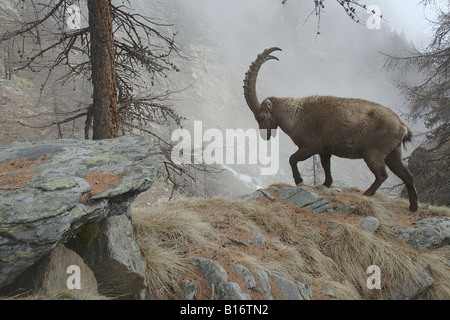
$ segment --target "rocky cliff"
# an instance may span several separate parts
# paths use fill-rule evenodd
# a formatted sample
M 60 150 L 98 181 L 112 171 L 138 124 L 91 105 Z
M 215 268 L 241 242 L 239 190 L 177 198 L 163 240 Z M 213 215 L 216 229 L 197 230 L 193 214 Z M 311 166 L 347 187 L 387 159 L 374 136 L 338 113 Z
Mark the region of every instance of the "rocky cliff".
M 424 203 L 425 202 L 436 205 L 450 206 L 450 162 L 449 158 L 450 150 L 450 144 L 448 141 L 437 148 L 437 143 L 433 138 L 424 142 L 417 148 L 413 151 L 409 158 L 408 165 L 413 176 L 414 176 L 416 188 L 420 191 L 420 197 Z M 405 197 L 407 194 L 406 190 L 402 190 L 402 193 Z
M 91 246 L 91 242 L 99 230 L 99 226 L 95 223 L 100 222 L 100 230 L 108 217 L 126 214 L 131 203 L 138 194 L 148 189 L 159 174 L 159 169 L 162 164 L 162 157 L 157 146 L 138 136 L 126 136 L 113 140 L 92 141 L 74 140 L 62 140 L 32 143 L 16 143 L 0 149 L 0 288 L 7 286 L 27 269 L 31 267 L 75 236 L 84 246 L 95 247 L 95 241 Z M 102 257 L 109 247 L 105 239 L 100 246 L 97 258 Z M 121 237 L 129 231 L 123 231 L 118 232 Z

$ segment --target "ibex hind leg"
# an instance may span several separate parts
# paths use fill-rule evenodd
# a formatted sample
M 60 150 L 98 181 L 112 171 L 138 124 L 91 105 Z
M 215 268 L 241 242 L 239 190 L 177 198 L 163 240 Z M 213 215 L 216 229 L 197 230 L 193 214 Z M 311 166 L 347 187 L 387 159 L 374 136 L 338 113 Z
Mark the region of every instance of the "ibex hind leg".
M 333 181 L 331 174 L 331 163 L 330 158 L 331 160 L 331 154 L 327 153 L 328 154 L 322 154 L 320 155 L 322 167 L 323 167 L 325 175 L 325 180 L 323 184 L 324 185 L 329 188 L 332 185 Z
M 297 165 L 299 161 L 303 161 L 315 154 L 311 151 L 307 149 L 302 148 L 290 156 L 289 161 L 292 171 L 294 180 L 296 185 L 302 184 L 303 180 L 298 169 Z
M 364 159 L 369 168 L 375 176 L 375 180 L 373 184 L 362 194 L 365 196 L 373 196 L 378 189 L 385 180 L 387 179 L 388 175 L 386 171 L 386 168 L 384 160 L 377 157 L 370 157 Z
M 410 203 L 409 209 L 413 212 L 417 211 L 418 207 L 418 197 L 416 189 L 413 181 L 413 177 L 409 170 L 406 166 L 402 161 L 401 147 L 400 145 L 390 153 L 386 159 L 385 162 L 391 171 L 403 181 L 406 187 Z

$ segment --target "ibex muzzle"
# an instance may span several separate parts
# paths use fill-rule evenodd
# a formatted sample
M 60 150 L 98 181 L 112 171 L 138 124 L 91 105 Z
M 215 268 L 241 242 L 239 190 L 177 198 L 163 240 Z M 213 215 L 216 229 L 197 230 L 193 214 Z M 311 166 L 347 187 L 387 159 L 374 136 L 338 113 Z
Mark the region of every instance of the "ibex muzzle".
M 267 49 L 257 56 L 256 60 L 251 64 L 244 81 L 244 95 L 247 103 L 261 129 L 268 130 L 263 138 L 270 139 L 272 133 L 279 127 L 286 133 L 299 148 L 289 159 L 295 183 L 300 184 L 303 180 L 299 172 L 297 165 L 299 161 L 303 161 L 316 154 L 320 155 L 321 161 L 325 174 L 325 186 L 330 187 L 333 182 L 330 167 L 330 159 L 332 155 L 345 158 L 356 159 L 364 159 L 367 165 L 375 176 L 375 181 L 363 194 L 367 196 L 372 196 L 387 178 L 386 166 L 405 183 L 408 193 L 411 211 L 416 211 L 418 207 L 418 198 L 411 173 L 403 163 L 401 145 L 411 140 L 411 131 L 392 110 L 374 102 L 358 99 L 327 96 L 313 96 L 301 98 L 285 98 L 269 97 L 259 103 L 256 92 L 256 81 L 260 67 L 268 60 L 279 60 L 270 53 L 282 50 L 275 47 Z

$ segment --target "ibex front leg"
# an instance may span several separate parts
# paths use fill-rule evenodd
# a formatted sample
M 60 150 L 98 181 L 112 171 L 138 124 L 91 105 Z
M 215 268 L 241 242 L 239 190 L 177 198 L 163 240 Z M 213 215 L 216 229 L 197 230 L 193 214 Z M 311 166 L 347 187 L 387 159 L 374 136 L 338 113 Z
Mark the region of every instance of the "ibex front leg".
M 303 149 L 300 149 L 292 155 L 291 156 L 289 160 L 290 165 L 292 170 L 294 180 L 296 185 L 302 184 L 303 180 L 298 169 L 297 164 L 299 161 L 303 161 L 309 158 L 315 154 L 311 151 L 307 149 L 301 148 Z

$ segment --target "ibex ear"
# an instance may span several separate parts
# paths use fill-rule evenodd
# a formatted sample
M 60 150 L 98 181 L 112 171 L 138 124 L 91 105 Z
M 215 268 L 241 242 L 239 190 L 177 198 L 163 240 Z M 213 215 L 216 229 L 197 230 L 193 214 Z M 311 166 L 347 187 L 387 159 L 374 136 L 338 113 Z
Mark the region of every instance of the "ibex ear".
M 272 102 L 268 99 L 266 99 L 265 104 L 266 102 L 266 107 L 270 110 L 272 110 Z

